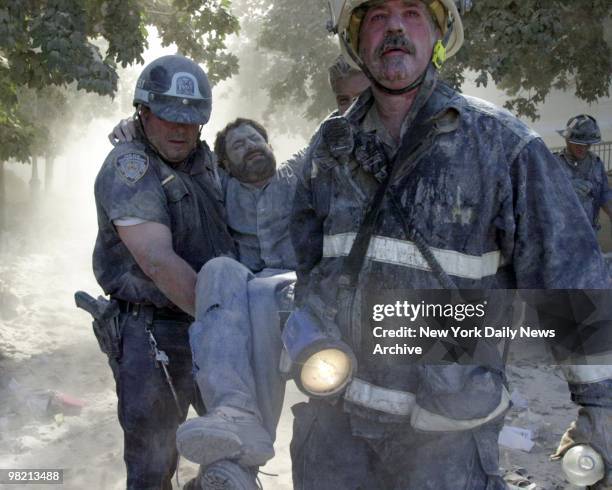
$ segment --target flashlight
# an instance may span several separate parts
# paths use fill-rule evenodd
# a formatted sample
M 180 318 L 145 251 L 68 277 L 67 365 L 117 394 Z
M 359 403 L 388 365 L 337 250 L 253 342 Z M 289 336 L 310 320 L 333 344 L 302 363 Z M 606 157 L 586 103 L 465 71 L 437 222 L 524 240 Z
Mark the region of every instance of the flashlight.
M 299 389 L 308 396 L 320 398 L 336 395 L 344 390 L 356 370 L 357 362 L 354 354 L 348 345 L 326 332 L 317 318 L 305 310 L 296 310 L 289 317 L 282 333 L 282 339 L 287 353 L 291 361 L 291 368 L 290 372 Z
M 568 450 L 562 461 L 562 467 L 567 479 L 571 484 L 583 487 L 593 485 L 604 478 L 604 470 L 605 466 L 602 457 L 594 449 L 587 445 L 576 445 Z

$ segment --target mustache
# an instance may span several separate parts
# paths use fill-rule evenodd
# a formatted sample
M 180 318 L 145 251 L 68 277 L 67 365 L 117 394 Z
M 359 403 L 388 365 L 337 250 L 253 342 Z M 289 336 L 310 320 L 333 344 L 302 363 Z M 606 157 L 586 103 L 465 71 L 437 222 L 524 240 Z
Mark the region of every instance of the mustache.
M 266 156 L 266 152 L 259 148 L 254 148 L 256 149 L 251 150 L 245 154 L 244 158 L 248 160 L 249 159 L 253 156 L 257 154 L 258 154 L 264 157 Z
M 375 54 L 379 57 L 383 55 L 386 51 L 394 49 L 400 49 L 410 55 L 414 55 L 416 51 L 416 47 L 414 43 L 409 39 L 405 36 L 401 34 L 387 34 L 380 45 L 376 49 Z

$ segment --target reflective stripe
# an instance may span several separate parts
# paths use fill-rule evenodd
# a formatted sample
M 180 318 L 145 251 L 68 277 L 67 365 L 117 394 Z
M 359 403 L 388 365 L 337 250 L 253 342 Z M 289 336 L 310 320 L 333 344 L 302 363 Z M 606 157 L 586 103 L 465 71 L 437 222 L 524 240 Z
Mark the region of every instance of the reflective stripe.
M 471 430 L 495 419 L 503 414 L 508 408 L 510 404 L 510 396 L 505 387 L 502 387 L 502 392 L 500 402 L 496 408 L 487 416 L 482 418 L 463 420 L 454 419 L 431 412 L 422 408 L 417 405 L 413 411 L 411 417 L 411 423 L 412 427 L 418 430 L 435 432 L 440 431 L 450 432 L 455 431 Z
M 386 413 L 397 415 L 409 415 L 413 410 L 415 403 L 415 397 L 412 393 L 380 387 L 354 377 L 346 391 L 344 397 L 346 400 L 359 405 Z
M 470 279 L 479 279 L 496 274 L 498 269 L 503 265 L 500 251 L 494 251 L 478 256 L 464 254 L 456 251 L 439 249 L 431 247 L 432 252 L 446 273 L 455 276 Z M 375 261 L 408 267 L 426 271 L 431 270 L 426 260 L 413 242 L 379 236 L 372 236 L 366 256 L 370 259 Z M 352 232 L 334 235 L 328 235 L 324 236 L 323 257 L 328 258 L 348 256 L 357 234 Z
M 426 431 L 455 431 L 470 430 L 486 423 L 502 415 L 510 405 L 510 396 L 506 388 L 502 386 L 502 392 L 500 402 L 496 408 L 486 417 L 464 420 L 455 419 L 431 412 L 419 406 L 413 393 L 385 388 L 374 385 L 358 378 L 353 378 L 344 395 L 345 400 L 358 405 L 385 413 L 403 416 L 411 416 L 410 422 L 415 429 Z
M 610 379 L 612 379 L 612 352 L 590 356 L 583 358 L 584 364 L 578 365 L 561 365 L 561 368 L 565 375 L 567 381 L 573 383 L 594 383 Z

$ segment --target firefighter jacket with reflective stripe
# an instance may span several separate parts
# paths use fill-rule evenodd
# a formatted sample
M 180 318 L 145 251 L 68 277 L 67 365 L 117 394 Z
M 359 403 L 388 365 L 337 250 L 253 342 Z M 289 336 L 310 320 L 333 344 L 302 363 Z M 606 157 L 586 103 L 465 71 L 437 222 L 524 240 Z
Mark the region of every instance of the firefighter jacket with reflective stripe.
M 611 284 L 594 233 L 564 171 L 539 136 L 510 113 L 487 102 L 460 94 L 438 82 L 422 109 L 428 118 L 436 118 L 436 123 L 416 155 L 418 162 L 412 172 L 403 171 L 404 162 L 398 161 L 381 209 L 376 229 L 370 241 L 356 292 L 347 298 L 338 292 L 344 262 L 384 171 L 380 154 L 391 160 L 397 148 L 378 118 L 371 90 L 365 92 L 345 116 L 352 128 L 348 141 L 346 132 L 325 131 L 324 121 L 308 150 L 306 164 L 297 186 L 290 231 L 298 260 L 296 298 L 300 305 L 324 304 L 332 312 L 345 340 L 354 348 L 360 361 L 358 377 L 377 386 L 415 393 L 417 404 L 433 412 L 459 419 L 483 418 L 498 408 L 502 394 L 503 374 L 497 370 L 483 371 L 477 367 L 411 366 L 368 361 L 361 350 L 362 334 L 361 306 L 369 292 L 382 289 L 436 289 L 442 286 L 413 240 L 419 234 L 446 273 L 460 289 L 570 288 L 607 288 Z M 401 138 L 411 138 L 410 124 L 405 123 Z M 309 301 L 313 296 L 323 301 Z

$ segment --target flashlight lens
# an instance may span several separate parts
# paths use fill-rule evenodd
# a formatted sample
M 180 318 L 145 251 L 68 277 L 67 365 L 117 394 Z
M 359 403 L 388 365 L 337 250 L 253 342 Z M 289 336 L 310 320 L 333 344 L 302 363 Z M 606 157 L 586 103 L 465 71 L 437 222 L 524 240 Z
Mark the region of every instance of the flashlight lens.
M 568 481 L 575 486 L 584 487 L 594 485 L 604 478 L 605 470 L 605 465 L 601 456 L 591 447 L 587 445 L 577 445 L 568 450 L 562 461 L 562 467 Z
M 301 370 L 300 379 L 305 390 L 315 395 L 332 394 L 336 391 L 344 387 L 351 373 L 351 360 L 345 353 L 338 349 L 326 349 L 316 353 L 306 360 Z

